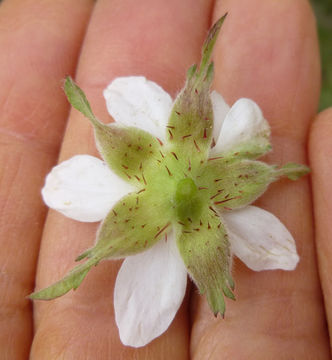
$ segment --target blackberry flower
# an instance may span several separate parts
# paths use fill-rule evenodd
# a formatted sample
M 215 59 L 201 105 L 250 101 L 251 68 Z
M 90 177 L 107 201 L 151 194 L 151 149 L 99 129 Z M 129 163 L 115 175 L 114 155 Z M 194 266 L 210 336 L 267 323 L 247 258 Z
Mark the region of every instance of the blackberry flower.
M 85 260 L 55 284 L 32 294 L 29 298 L 50 300 L 78 287 L 91 268 L 104 259 L 125 258 L 116 281 L 114 296 L 115 315 L 122 343 L 135 347 L 143 346 L 164 332 L 172 321 L 183 300 L 188 273 L 201 293 L 205 295 L 213 313 L 224 315 L 225 309 L 224 296 L 234 299 L 234 283 L 231 276 L 232 255 L 237 256 L 250 268 L 256 271 L 274 269 L 293 270 L 299 259 L 293 237 L 274 215 L 250 204 L 263 194 L 269 184 L 284 176 L 294 180 L 308 172 L 308 167 L 291 163 L 281 167 L 268 165 L 256 159 L 271 150 L 269 126 L 257 104 L 248 99 L 240 99 L 230 108 L 218 93 L 209 91 L 213 76 L 213 64 L 209 60 L 224 17 L 211 29 L 203 46 L 201 65 L 189 68 L 185 86 L 174 101 L 160 86 L 142 77 L 124 77 L 115 79 L 104 92 L 108 111 L 116 122 L 106 125 L 95 117 L 83 92 L 69 77 L 65 82 L 65 91 L 72 106 L 83 113 L 93 124 L 97 146 L 103 160 L 87 155 L 77 155 L 53 168 L 42 191 L 44 200 L 48 206 L 77 221 L 102 221 L 97 234 L 96 244 L 78 257 L 76 261 Z

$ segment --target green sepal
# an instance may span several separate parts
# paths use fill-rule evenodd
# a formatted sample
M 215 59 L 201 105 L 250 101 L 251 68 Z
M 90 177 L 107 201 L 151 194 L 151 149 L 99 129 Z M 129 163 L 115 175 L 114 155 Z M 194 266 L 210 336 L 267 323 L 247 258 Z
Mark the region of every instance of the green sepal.
M 210 308 L 216 316 L 219 312 L 223 317 L 225 310 L 225 305 L 224 296 L 235 299 L 234 295 L 231 289 L 235 287 L 230 272 L 230 265 L 231 261 L 230 252 L 230 248 L 226 231 L 215 210 L 211 207 L 202 212 L 199 220 L 190 222 L 183 225 L 179 224 L 177 228 L 177 243 L 180 253 L 190 275 L 201 293 L 206 295 Z
M 64 278 L 44 289 L 35 292 L 30 295 L 29 294 L 29 298 L 33 300 L 50 300 L 61 296 L 65 294 L 72 289 L 77 289 L 89 271 L 92 266 L 96 265 L 100 260 L 99 256 L 91 259 L 85 263 L 77 266 L 68 273 Z
M 150 167 L 152 162 L 162 161 L 162 146 L 157 139 L 148 133 L 140 129 L 133 127 L 126 127 L 114 124 L 108 126 L 104 125 L 95 127 L 96 144 L 99 151 L 105 161 L 111 169 L 128 182 L 134 183 L 140 186 L 144 186 L 146 181 L 144 176 Z
M 279 176 L 285 176 L 289 179 L 294 181 L 307 174 L 310 173 L 310 168 L 304 165 L 299 164 L 290 162 L 282 166 L 277 172 Z
M 186 85 L 175 101 L 167 127 L 167 131 L 168 143 L 175 153 L 181 152 L 191 155 L 191 162 L 194 169 L 198 166 L 200 161 L 205 159 L 210 148 L 213 124 L 213 114 L 212 105 L 209 92 L 209 84 L 205 87 L 199 86 L 200 84 L 192 80 L 187 81 Z
M 187 73 L 187 79 L 190 80 L 195 74 L 197 70 L 197 64 L 192 65 L 188 70 Z
M 70 103 L 75 109 L 79 111 L 84 115 L 95 125 L 99 124 L 99 120 L 95 117 L 93 113 L 90 105 L 84 93 L 77 85 L 73 80 L 72 78 L 68 76 L 65 81 L 64 88 L 65 93 Z
M 264 136 L 260 135 L 248 141 L 235 146 L 229 151 L 228 150 L 219 155 L 228 158 L 233 157 L 237 159 L 249 159 L 254 160 L 269 153 L 272 149 L 272 145 L 270 144 L 269 135 Z M 214 154 L 213 157 L 218 157 L 218 154 Z
M 75 259 L 78 261 L 87 258 L 86 262 L 77 266 L 73 269 L 61 280 L 48 287 L 30 295 L 29 298 L 36 300 L 49 300 L 63 295 L 72 289 L 76 289 L 80 285 L 92 266 L 96 265 L 102 260 L 108 258 L 120 258 L 135 254 L 146 250 L 153 245 L 171 229 L 171 213 L 169 204 L 163 204 L 161 197 L 156 194 L 150 194 L 144 188 L 136 192 L 128 195 L 118 202 L 110 212 L 101 225 L 97 235 L 97 242 L 94 247 L 85 251 Z
M 219 32 L 226 15 L 225 14 L 213 27 L 210 31 L 204 44 L 202 51 L 202 58 L 199 70 L 195 64 L 187 71 L 187 80 L 184 88 L 176 99 L 172 110 L 167 128 L 167 132 L 168 142 L 176 153 L 180 148 L 183 153 L 192 154 L 192 166 L 194 169 L 198 167 L 200 161 L 205 159 L 210 148 L 212 138 L 213 122 L 213 113 L 212 104 L 210 98 L 210 86 L 213 79 L 213 65 L 210 61 L 212 52 Z
M 254 201 L 265 192 L 269 184 L 279 178 L 274 166 L 270 166 L 260 161 L 246 160 L 234 160 L 234 158 L 212 158 L 201 168 L 201 174 L 198 178 L 200 186 L 207 188 L 209 198 L 212 204 L 219 210 L 227 211 L 237 209 L 248 205 Z
M 69 76 L 65 82 L 65 92 L 71 105 L 84 114 L 91 122 L 94 127 L 97 147 L 104 160 L 108 164 L 111 169 L 124 179 L 129 182 L 141 185 L 145 182 L 144 177 L 144 173 L 150 162 L 154 160 L 162 159 L 161 149 L 163 144 L 150 134 L 140 129 L 133 127 L 127 127 L 116 124 L 106 125 L 102 123 L 94 116 L 89 103 L 84 93 Z
M 205 76 L 208 69 L 214 47 L 221 28 L 225 19 L 226 19 L 227 15 L 227 13 L 219 19 L 213 26 L 209 31 L 208 35 L 203 45 L 202 50 L 202 57 L 199 71 L 199 75 L 201 76 Z
M 103 258 L 120 258 L 139 253 L 145 251 L 157 242 L 161 237 L 166 235 L 171 228 L 172 213 L 170 204 L 163 199 L 159 194 L 149 191 L 144 188 L 126 196 L 117 203 L 109 213 L 102 223 L 98 231 L 96 245 L 92 248 L 87 250 L 82 254 L 78 256 L 77 260 L 81 260 L 86 257 L 91 259 L 101 253 Z

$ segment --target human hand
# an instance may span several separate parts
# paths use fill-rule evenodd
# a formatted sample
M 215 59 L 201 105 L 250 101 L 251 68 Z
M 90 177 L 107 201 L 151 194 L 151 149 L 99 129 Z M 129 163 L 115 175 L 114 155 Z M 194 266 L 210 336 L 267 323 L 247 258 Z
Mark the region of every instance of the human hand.
M 103 262 L 91 272 L 77 291 L 47 303 L 36 302 L 34 307 L 35 337 L 31 332 L 32 313 L 25 296 L 33 290 L 37 256 L 39 256 L 37 287 L 41 288 L 61 278 L 72 266 L 76 256 L 93 243 L 97 225 L 78 223 L 51 211 L 44 226 L 45 209 L 39 194 L 46 174 L 56 161 L 69 107 L 60 87 L 60 79 L 75 71 L 77 57 L 87 23 L 89 23 L 78 67 L 77 81 L 86 92 L 96 114 L 101 119 L 109 118 L 101 94 L 106 85 L 116 76 L 143 75 L 161 85 L 173 95 L 183 86 L 186 69 L 198 59 L 204 37 L 212 22 L 228 11 L 229 15 L 224 25 L 215 50 L 215 87 L 231 104 L 239 97 L 253 98 L 262 108 L 272 127 L 274 151 L 268 158 L 270 163 L 306 162 L 305 145 L 310 121 L 314 115 L 319 93 L 319 61 L 313 20 L 309 7 L 303 0 L 263 3 L 256 0 L 219 2 L 186 0 L 181 2 L 146 1 L 142 3 L 98 1 L 92 10 L 92 1 L 59 1 L 55 4 L 29 0 L 4 2 L 0 9 L 0 45 L 8 51 L 1 53 L 2 68 L 2 156 L 6 171 L 2 176 L 1 197 L 4 201 L 2 216 L 1 286 L 3 315 L 1 347 L 7 359 L 26 358 L 33 338 L 31 359 L 109 358 L 120 359 L 187 359 L 190 351 L 192 359 L 226 359 L 232 356 L 239 359 L 294 358 L 329 358 L 328 337 L 315 257 L 313 234 L 312 209 L 308 178 L 296 183 L 282 182 L 273 185 L 259 203 L 279 217 L 294 235 L 302 259 L 295 272 L 271 272 L 253 273 L 237 261 L 234 266 L 237 301 L 227 303 L 226 320 L 214 318 L 203 297 L 199 297 L 193 289 L 167 332 L 148 346 L 140 349 L 125 348 L 120 343 L 113 313 L 112 295 L 119 262 Z M 91 127 L 81 115 L 72 111 L 61 150 L 60 161 L 80 153 L 96 153 Z M 320 185 L 321 160 L 313 155 L 314 183 Z M 320 128 L 316 126 L 316 136 L 311 143 L 314 150 L 320 140 Z M 317 224 L 326 229 L 326 220 Z M 188 314 L 188 303 L 191 310 L 190 320 Z M 43 230 L 42 245 L 38 247 Z

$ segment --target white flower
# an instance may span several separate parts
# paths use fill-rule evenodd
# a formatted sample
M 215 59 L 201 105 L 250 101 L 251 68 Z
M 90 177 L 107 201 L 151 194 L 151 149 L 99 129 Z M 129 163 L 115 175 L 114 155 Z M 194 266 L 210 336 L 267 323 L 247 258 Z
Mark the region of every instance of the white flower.
M 182 302 L 185 293 L 187 280 L 187 270 L 176 246 L 174 230 L 167 233 L 167 240 L 163 239 L 144 252 L 125 258 L 116 281 L 114 296 L 115 314 L 121 340 L 125 345 L 136 347 L 144 346 L 167 330 Z M 45 186 L 42 191 L 43 199 L 48 206 L 75 220 L 91 222 L 103 220 L 118 200 L 134 190 L 134 186 L 126 182 L 110 170 L 103 161 L 89 155 L 77 155 L 53 168 L 47 177 Z M 227 230 L 232 253 L 238 257 L 251 269 L 256 271 L 276 269 L 293 270 L 299 261 L 294 240 L 292 236 L 281 222 L 272 214 L 255 206 L 249 206 L 233 211 L 223 211 L 220 215 Z M 115 121 L 126 126 L 135 126 L 150 133 L 165 142 L 166 128 L 173 104 L 171 97 L 159 86 L 143 77 L 124 77 L 115 79 L 104 92 L 108 111 Z M 210 151 L 211 156 L 229 153 L 253 144 L 258 148 L 268 146 L 269 127 L 259 107 L 250 99 L 240 99 L 230 108 L 216 91 L 211 93 L 213 107 L 214 119 L 213 137 L 216 145 Z

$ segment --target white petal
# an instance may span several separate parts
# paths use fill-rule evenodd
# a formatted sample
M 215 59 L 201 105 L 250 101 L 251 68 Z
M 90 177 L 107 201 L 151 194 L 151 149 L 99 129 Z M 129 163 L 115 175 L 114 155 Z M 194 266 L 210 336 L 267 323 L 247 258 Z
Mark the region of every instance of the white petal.
M 216 143 L 217 139 L 218 140 L 223 122 L 226 116 L 230 109 L 229 105 L 227 104 L 223 98 L 218 92 L 214 91 L 212 91 L 211 95 L 210 95 L 213 108 L 214 120 L 213 130 L 213 134 L 212 135 Z
M 229 234 L 232 252 L 238 257 L 251 269 L 256 271 L 277 269 L 290 270 L 294 270 L 299 260 L 294 239 L 285 226 L 272 214 L 260 208 L 253 206 L 249 206 L 244 209 L 227 213 L 223 213 L 222 216 L 226 223 Z
M 172 107 L 172 100 L 169 94 L 163 90 L 160 86 L 142 76 L 133 76 L 131 77 L 120 77 L 115 79 L 104 91 L 104 95 L 108 111 L 115 121 L 126 126 L 134 126 L 146 131 L 159 138 L 165 139 L 166 127 Z
M 187 274 L 186 270 L 177 248 L 173 233 L 168 236 L 167 242 L 163 239 L 150 249 L 140 254 L 132 256 L 126 258 L 119 272 L 116 280 L 114 296 L 114 302 L 116 322 L 119 329 L 120 337 L 123 344 L 135 347 L 140 347 L 145 345 L 166 331 L 172 321 L 182 302 L 186 290 Z
M 102 220 L 117 201 L 128 193 L 135 189 L 128 184 L 110 170 L 103 161 L 95 157 L 88 155 L 77 155 L 62 163 L 54 167 L 47 176 L 45 184 L 42 190 L 42 194 L 44 201 L 49 207 L 58 211 L 66 216 L 79 221 L 88 222 L 93 222 Z
M 235 102 L 226 116 L 222 126 L 219 138 L 216 141 L 216 145 L 212 151 L 216 153 L 226 152 L 230 150 L 234 147 L 254 139 L 257 141 L 266 141 L 266 137 L 270 136 L 270 130 L 268 122 L 264 118 L 261 110 L 255 102 L 249 99 L 243 98 Z

